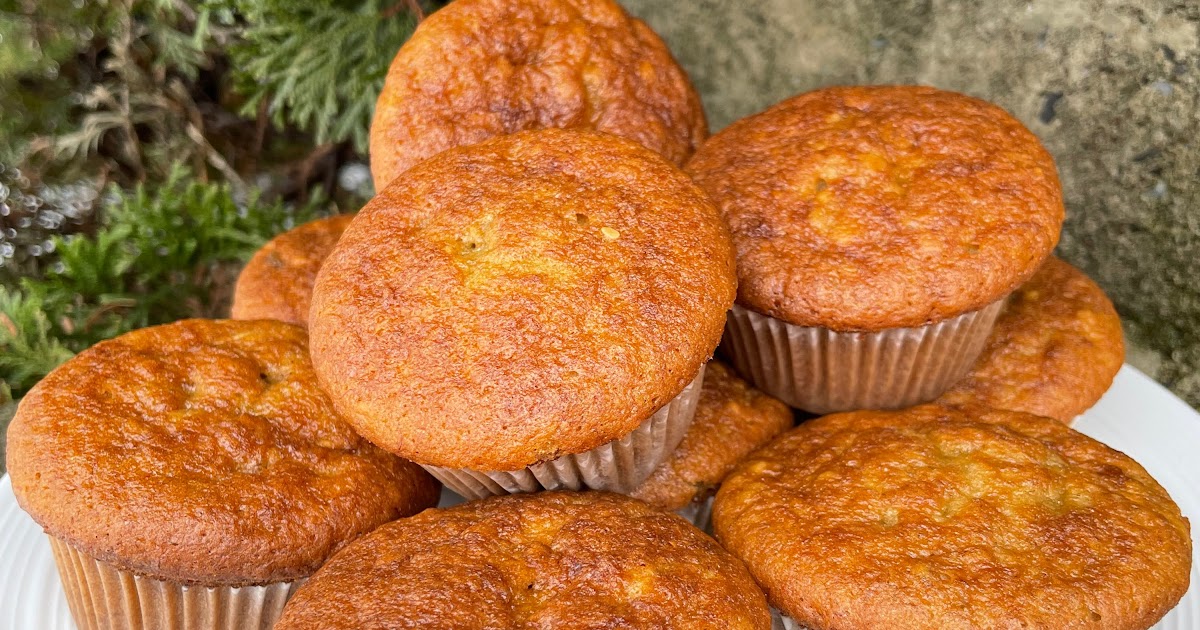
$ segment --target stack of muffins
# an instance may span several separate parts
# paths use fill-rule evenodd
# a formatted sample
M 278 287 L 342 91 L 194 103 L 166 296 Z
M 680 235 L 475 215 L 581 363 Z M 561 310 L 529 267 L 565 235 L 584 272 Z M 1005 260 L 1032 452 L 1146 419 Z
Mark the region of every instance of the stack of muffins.
M 1067 426 L 1106 391 L 1123 360 L 1120 323 L 1102 290 L 1052 255 L 1064 215 L 1053 161 L 1031 133 L 1001 109 L 968 96 L 920 87 L 829 88 L 794 97 L 709 138 L 699 98 L 659 37 L 610 0 L 458 0 L 425 20 L 395 58 L 370 134 L 377 194 L 356 216 L 324 219 L 280 235 L 254 256 L 239 278 L 231 321 L 194 320 L 142 330 L 97 345 L 60 367 L 24 398 L 10 429 L 8 465 L 20 505 L 48 531 L 77 625 L 86 629 L 585 628 L 1074 628 L 1145 629 L 1161 618 L 1186 592 L 1192 555 L 1188 523 L 1166 493 L 1136 462 Z M 470 501 L 438 510 L 437 481 Z M 719 344 L 730 365 L 710 361 Z

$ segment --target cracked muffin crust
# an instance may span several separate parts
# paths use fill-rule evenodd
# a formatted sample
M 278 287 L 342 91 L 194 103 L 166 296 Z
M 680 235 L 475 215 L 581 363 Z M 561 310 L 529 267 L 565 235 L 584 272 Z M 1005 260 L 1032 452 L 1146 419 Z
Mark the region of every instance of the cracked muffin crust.
M 984 349 L 967 376 L 939 399 L 943 404 L 974 403 L 1048 416 L 1068 423 L 1095 404 L 1111 385 L 1124 360 L 1124 342 L 1119 316 L 1102 289 L 1083 273 L 1064 261 L 1052 256 L 1034 276 L 1014 293 L 997 321 Z
M 840 331 L 868 331 L 925 325 L 979 309 L 1006 296 L 1034 273 L 1056 244 L 1064 213 L 1059 182 L 1052 159 L 1033 134 L 1001 108 L 961 94 L 914 86 L 832 87 L 796 96 L 714 134 L 687 164 L 686 170 L 709 193 L 729 223 L 738 255 L 739 305 L 798 326 L 817 326 Z
M 734 260 L 727 229 L 707 197 L 683 173 L 655 153 L 622 138 L 591 132 L 543 130 L 514 134 L 446 151 L 410 170 L 364 207 L 322 267 L 315 285 L 310 323 L 313 359 L 320 380 L 348 420 L 372 442 L 423 465 L 486 471 L 511 471 L 567 454 L 580 453 L 627 435 L 689 385 L 715 349 L 735 293 Z
M 630 496 L 667 510 L 679 510 L 693 501 L 709 498 L 739 460 L 792 426 L 794 420 L 792 411 L 786 404 L 755 389 L 735 374 L 728 366 L 715 360 L 708 363 L 694 421 L 682 441 L 667 461 L 663 462 Z
M 1052 419 L 985 408 L 926 405 L 896 412 L 855 412 L 830 415 L 803 424 L 743 461 L 723 483 L 714 503 L 715 532 L 726 548 L 744 560 L 774 606 L 813 630 L 1005 628 L 1097 628 L 1127 630 L 1148 628 L 1176 604 L 1188 587 L 1191 547 L 1188 522 L 1161 486 L 1138 463 Z
M 286 607 L 276 630 L 331 630 L 361 628 L 535 628 L 578 629 L 623 628 L 768 630 L 770 621 L 765 599 L 743 565 L 710 538 L 681 519 L 620 495 L 598 492 L 575 493 L 547 492 L 496 497 L 423 513 L 382 526 L 339 552 L 300 589 Z
M 458 0 L 425 19 L 395 57 L 378 100 L 370 132 L 370 163 L 377 191 L 386 187 L 395 177 L 422 160 L 452 147 L 476 143 L 491 137 L 530 129 L 557 128 L 590 129 L 629 138 L 681 165 L 707 136 L 707 125 L 699 97 L 684 72 L 660 38 L 650 28 L 610 0 Z
M 307 327 L 313 282 L 320 267 L 354 215 L 338 215 L 309 222 L 276 236 L 255 253 L 237 277 L 230 317 L 241 320 L 272 319 Z
M 302 328 L 276 321 L 190 320 L 138 330 L 93 346 L 53 371 L 24 397 L 8 432 L 7 463 L 18 502 L 48 533 L 84 553 L 127 571 L 164 580 L 210 586 L 262 584 L 307 577 L 340 546 L 382 523 L 437 504 L 438 484 L 417 466 L 382 451 L 355 434 L 316 385 Z

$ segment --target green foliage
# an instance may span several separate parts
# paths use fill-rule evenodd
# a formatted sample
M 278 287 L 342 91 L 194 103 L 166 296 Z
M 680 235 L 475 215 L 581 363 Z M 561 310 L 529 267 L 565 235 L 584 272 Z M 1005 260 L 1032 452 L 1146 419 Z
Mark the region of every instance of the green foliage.
M 223 314 L 222 289 L 230 288 L 237 267 L 271 236 L 319 215 L 320 199 L 299 207 L 264 202 L 254 194 L 241 201 L 228 184 L 204 184 L 191 177 L 186 169 L 176 167 L 160 187 L 139 186 L 128 192 L 113 188 L 103 203 L 101 224 L 92 236 L 79 235 L 56 238 L 57 267 L 41 279 L 25 278 L 18 288 L 0 291 L 0 381 L 17 396 L 66 358 L 98 341 L 137 328 L 192 316 L 218 316 Z
M 81 6 L 69 0 L 46 0 L 36 3 L 0 0 L 0 113 L 0 163 L 15 163 L 27 149 L 29 141 L 35 137 L 54 134 L 68 127 L 69 114 L 73 106 L 72 93 L 77 79 L 69 70 L 74 56 L 88 45 L 95 33 L 87 26 L 93 22 L 97 9 L 91 2 Z
M 196 3 L 185 0 L 46 0 L 39 2 L 0 0 L 0 112 L 0 163 L 60 179 L 101 179 L 129 184 L 162 179 L 174 162 L 186 161 L 201 178 L 210 169 L 238 187 L 247 175 L 263 169 L 265 161 L 302 162 L 314 147 L 351 142 L 360 153 L 365 152 L 371 114 L 392 57 L 413 30 L 418 13 L 443 3 L 432 0 L 204 0 Z M 303 150 L 280 155 L 273 142 L 292 147 L 299 135 Z M 274 121 L 275 134 L 265 133 Z
M 0 402 L 6 402 L 11 396 L 12 392 L 25 390 L 56 366 L 74 354 L 52 335 L 54 327 L 47 314 L 45 301 L 35 296 L 0 285 L 0 350 Z
M 22 2 L 0 11 L 0 32 L 8 31 L 0 46 L 0 59 L 25 59 L 0 72 L 0 104 L 22 112 L 21 123 L 6 123 L 0 131 L 11 139 L 10 150 L 0 151 L 0 158 L 12 165 L 26 160 L 31 152 L 47 159 L 75 163 L 98 152 L 107 140 L 114 149 L 112 157 L 142 180 L 149 170 L 142 143 L 152 144 L 169 158 L 151 173 L 162 177 L 173 160 L 207 149 L 188 138 L 185 125 L 194 120 L 195 106 L 182 82 L 195 79 L 200 68 L 208 64 L 206 53 L 217 47 L 216 33 L 187 3 L 168 0 L 106 0 L 91 2 L 52 0 L 48 2 Z
M 250 96 L 241 113 L 251 116 L 264 101 L 276 125 L 291 123 L 314 134 L 317 144 L 351 140 L 358 151 L 366 152 L 369 125 L 375 103 L 393 56 L 415 28 L 416 18 L 403 2 L 377 0 L 346 2 L 328 0 L 297 3 L 286 0 L 224 0 L 221 14 L 227 19 L 238 13 L 246 22 L 238 43 L 230 49 L 239 91 Z
M 108 157 L 132 174 L 135 181 L 165 177 L 170 166 L 180 159 L 190 158 L 198 166 L 206 162 L 231 177 L 238 178 L 204 135 L 204 119 L 192 87 L 202 69 L 210 66 L 210 54 L 216 54 L 228 32 L 212 28 L 207 13 L 196 13 L 188 3 L 169 0 L 116 0 L 89 4 L 103 9 L 95 18 L 98 66 L 90 69 L 98 75 L 75 92 L 75 116 L 82 122 L 77 128 L 54 136 L 48 145 L 52 159 L 77 162 L 99 152 L 108 141 Z
M 331 188 L 345 165 L 363 161 L 347 144 L 365 149 L 371 113 L 391 59 L 414 27 L 415 14 L 443 3 L 417 0 L 93 0 L 0 0 L 0 259 L 0 401 L 23 392 L 61 361 L 94 343 L 135 328 L 192 316 L 223 316 L 239 263 L 273 234 L 314 216 L 321 202 L 309 200 L 315 186 Z M 353 194 L 333 192 L 337 198 L 353 205 Z

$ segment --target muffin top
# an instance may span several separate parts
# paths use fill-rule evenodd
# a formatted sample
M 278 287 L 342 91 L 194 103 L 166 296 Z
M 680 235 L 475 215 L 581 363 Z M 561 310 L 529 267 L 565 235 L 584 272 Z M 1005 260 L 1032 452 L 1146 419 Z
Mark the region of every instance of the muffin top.
M 372 628 L 554 628 L 767 629 L 771 625 L 765 599 L 742 564 L 710 538 L 680 518 L 618 494 L 545 492 L 496 497 L 423 513 L 385 525 L 342 550 L 297 592 L 285 609 L 275 630 L 324 630 Z
M 417 163 L 448 148 L 475 143 L 491 137 L 531 129 L 558 128 L 590 129 L 626 137 L 681 165 L 707 136 L 707 125 L 699 96 L 661 39 L 651 29 L 611 0 L 458 0 L 425 19 L 395 57 L 378 100 L 370 133 L 370 162 L 377 190 Z
M 694 420 L 680 444 L 668 459 L 658 466 L 630 496 L 664 509 L 677 510 L 687 506 L 691 501 L 709 497 L 739 460 L 793 425 L 793 412 L 787 405 L 753 388 L 723 363 L 712 361 L 707 365 Z
M 422 464 L 487 471 L 514 470 L 566 454 L 582 452 L 629 433 L 691 382 L 716 346 L 735 293 L 734 257 L 726 227 L 704 193 L 668 161 L 630 141 L 594 132 L 543 130 L 514 134 L 450 150 L 411 169 L 361 210 L 321 269 L 315 285 L 311 317 L 312 355 L 320 379 L 348 420 L 372 442 Z
M 95 345 L 53 371 L 24 397 L 9 429 L 7 463 L 18 502 L 48 533 L 86 554 L 129 571 L 171 581 L 215 586 L 271 583 L 308 576 L 341 545 L 380 524 L 436 504 L 439 486 L 423 470 L 372 445 L 351 430 L 315 383 L 304 329 L 277 321 L 191 320 L 138 330 Z
M 711 196 L 731 226 L 738 257 L 739 305 L 794 324 L 848 331 L 920 326 L 981 308 L 1005 296 L 1032 275 L 1056 244 L 1064 213 L 1059 182 L 1052 159 L 1031 132 L 999 107 L 964 95 L 920 86 L 830 88 L 795 96 L 755 116 L 738 121 L 709 140 L 690 161 L 686 169 Z
M 992 407 L 1021 411 L 1054 418 L 1068 423 L 1092 406 L 1108 389 L 1124 361 L 1124 346 L 1120 319 L 1102 289 L 1080 271 L 1064 261 L 1051 257 L 1034 276 L 1013 294 L 970 373 L 940 398 L 945 403 L 975 402 Z
M 1018 412 L 926 405 L 894 412 L 864 411 L 830 415 L 803 424 L 742 462 L 723 483 L 714 504 L 715 533 L 728 549 L 744 560 L 775 606 L 812 629 L 1104 628 L 1112 630 L 1146 629 L 1175 605 L 1187 588 L 1191 554 L 1188 523 L 1168 495 L 1134 460 L 1051 419 Z
M 273 319 L 306 327 L 313 283 L 322 263 L 334 246 L 354 215 L 338 215 L 309 222 L 276 236 L 255 253 L 240 273 L 235 289 L 231 313 L 232 319 Z

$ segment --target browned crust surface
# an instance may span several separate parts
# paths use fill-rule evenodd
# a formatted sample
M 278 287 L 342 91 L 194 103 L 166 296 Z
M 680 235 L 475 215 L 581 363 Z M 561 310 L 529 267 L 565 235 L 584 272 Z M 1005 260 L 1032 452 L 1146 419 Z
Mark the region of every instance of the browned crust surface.
M 793 412 L 786 404 L 753 388 L 722 363 L 713 360 L 707 366 L 694 420 L 677 449 L 630 496 L 667 510 L 679 510 L 691 502 L 711 495 L 739 460 L 793 425 Z
M 52 372 L 24 398 L 9 429 L 7 463 L 17 501 L 47 532 L 89 555 L 123 569 L 171 581 L 209 585 L 262 584 L 308 576 L 341 545 L 384 522 L 436 505 L 439 486 L 424 471 L 369 444 L 336 415 L 329 400 L 316 386 L 303 329 L 277 321 L 191 320 L 143 329 L 95 345 Z
M 375 111 L 370 137 L 371 166 L 377 190 L 381 190 L 395 177 L 417 163 L 448 148 L 475 143 L 491 137 L 529 129 L 560 128 L 591 129 L 629 138 L 681 165 L 707 136 L 707 125 L 699 96 L 659 36 L 610 0 L 457 0 L 424 20 L 393 61 Z
M 740 305 L 794 324 L 847 331 L 919 326 L 975 310 L 1002 298 L 1030 277 L 1056 244 L 1064 214 L 1060 188 L 1052 158 L 1033 135 L 1002 109 L 975 98 L 930 88 L 889 86 L 830 88 L 802 94 L 734 124 L 712 137 L 689 162 L 687 170 L 715 201 L 730 224 L 738 253 Z
M 771 626 L 765 600 L 745 568 L 714 541 L 682 519 L 626 497 L 604 493 L 546 493 L 497 497 L 419 514 L 384 526 L 338 553 L 289 601 L 276 630 L 326 630 L 372 628 L 555 628 L 560 630 L 618 628 L 765 630 Z
M 450 150 L 417 166 L 370 202 L 352 223 L 317 276 L 311 321 L 312 351 L 318 375 L 345 416 L 374 443 L 422 464 L 488 471 L 518 469 L 565 454 L 582 452 L 627 434 L 691 382 L 718 343 L 735 291 L 734 259 L 727 229 L 709 200 L 681 171 L 651 151 L 612 135 L 544 129 L 516 134 Z
M 1176 604 L 1187 588 L 1191 556 L 1189 525 L 1167 493 L 1135 461 L 1053 420 L 1027 414 L 976 407 L 951 408 L 927 405 L 896 412 L 854 412 L 827 416 L 803 424 L 744 461 L 723 483 L 714 505 L 715 532 L 723 544 L 746 563 L 774 605 L 815 630 L 1015 628 L 1141 630 L 1149 627 Z
M 240 273 L 235 289 L 230 317 L 241 320 L 272 319 L 307 327 L 313 282 L 320 267 L 354 215 L 339 215 L 309 222 L 276 236 L 255 253 Z
M 1124 360 L 1124 342 L 1119 316 L 1102 289 L 1080 271 L 1064 261 L 1051 257 L 1035 275 L 1012 295 L 1006 309 L 999 318 L 983 352 L 968 375 L 940 398 L 945 403 L 976 402 L 991 407 L 1021 411 L 1054 418 L 1068 423 L 1095 404 L 1111 385 Z

